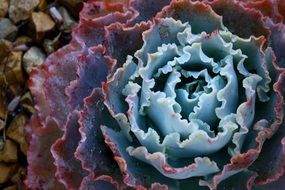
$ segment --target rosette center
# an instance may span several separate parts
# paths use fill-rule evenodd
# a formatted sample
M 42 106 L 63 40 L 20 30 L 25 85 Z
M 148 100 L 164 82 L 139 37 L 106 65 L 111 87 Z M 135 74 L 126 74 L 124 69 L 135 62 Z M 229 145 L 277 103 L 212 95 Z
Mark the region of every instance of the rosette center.
M 105 103 L 120 125 L 125 134 L 132 140 L 132 133 L 138 141 L 145 154 L 133 148 L 127 149 L 130 155 L 157 167 L 155 163 L 147 158 L 147 153 L 162 153 L 165 157 L 177 159 L 208 155 L 219 151 L 228 144 L 232 144 L 230 153 L 239 152 L 244 140 L 245 132 L 254 122 L 255 106 L 255 101 L 267 101 L 266 95 L 270 81 L 266 66 L 260 67 L 260 63 L 264 54 L 261 51 L 260 44 L 261 39 L 250 38 L 244 39 L 232 34 L 224 27 L 218 30 L 211 32 L 192 33 L 191 25 L 187 22 L 183 23 L 172 18 L 157 19 L 152 28 L 142 34 L 144 43 L 141 49 L 136 52 L 134 56 L 128 56 L 126 63 L 114 75 L 109 85 L 109 99 Z M 216 166 L 209 170 L 210 173 L 217 170 Z M 209 165 L 209 161 L 204 161 Z

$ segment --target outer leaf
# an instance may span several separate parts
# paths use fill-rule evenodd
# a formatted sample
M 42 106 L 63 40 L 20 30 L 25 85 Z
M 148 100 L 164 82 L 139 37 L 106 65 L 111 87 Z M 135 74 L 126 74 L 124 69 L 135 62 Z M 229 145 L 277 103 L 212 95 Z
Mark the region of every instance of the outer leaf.
M 274 90 L 278 92 L 279 97 L 274 108 L 276 112 L 276 120 L 271 127 L 271 129 L 275 134 L 264 144 L 259 157 L 250 168 L 252 170 L 257 172 L 258 176 L 255 183 L 258 185 L 262 185 L 277 180 L 280 176 L 284 175 L 285 161 L 285 144 L 284 146 L 285 141 L 284 116 L 284 107 L 281 105 L 284 104 L 284 98 L 285 92 L 284 88 L 285 78 L 285 72 L 282 72 L 278 79 L 278 82 L 274 86 Z M 265 131 L 270 134 L 272 132 L 269 130 Z M 282 123 L 280 127 L 280 123 Z
M 245 9 L 245 8 L 240 5 L 239 5 L 233 0 L 215 0 L 209 4 L 211 5 L 211 6 L 216 13 L 223 16 L 223 22 L 226 27 L 233 33 L 238 35 L 240 37 L 247 38 L 253 35 L 257 37 L 262 35 L 266 37 L 267 38 L 269 34 L 269 30 L 268 29 L 264 27 L 264 25 L 262 21 L 262 15 L 258 12 L 254 10 Z
M 276 2 L 278 3 L 278 9 L 279 13 L 283 16 L 283 24 L 285 21 L 285 2 L 281 0 L 277 0 Z
M 238 187 L 239 188 L 243 190 L 252 190 L 254 183 L 255 178 L 256 180 L 257 174 L 257 173 L 245 170 L 246 171 L 242 171 L 221 182 L 218 186 L 218 189 L 234 189 Z
M 66 92 L 69 98 L 68 103 L 70 110 L 81 110 L 83 107 L 83 101 L 85 97 L 89 96 L 94 88 L 100 88 L 102 82 L 106 81 L 108 75 L 112 70 L 115 65 L 115 61 L 108 56 L 105 56 L 104 47 L 100 45 L 93 48 L 90 48 L 87 55 L 81 55 L 79 58 L 79 62 L 77 71 L 78 79 L 71 82 L 71 83 L 66 90 Z
M 33 115 L 29 121 L 25 124 L 25 128 L 24 129 L 26 141 L 29 143 L 31 142 L 32 136 L 34 132 L 37 129 L 35 128 L 41 127 L 41 122 L 38 115 L 36 114 L 34 115 Z
M 276 94 L 276 101 L 274 107 L 275 114 L 275 118 L 269 128 L 264 127 L 261 123 L 256 123 L 254 130 L 258 130 L 258 134 L 255 139 L 256 142 L 254 147 L 248 150 L 244 153 L 231 157 L 231 163 L 225 165 L 221 173 L 214 176 L 212 181 L 208 179 L 208 182 L 201 182 L 202 185 L 208 185 L 211 189 L 216 189 L 219 183 L 225 179 L 235 174 L 239 173 L 239 172 L 248 168 L 257 160 L 260 155 L 265 141 L 273 136 L 280 127 L 284 128 L 282 124 L 283 118 L 283 105 L 282 107 L 284 101 L 283 97 L 285 92 L 283 86 L 285 73 L 283 72 L 280 76 L 278 80 L 274 85 L 274 90 Z M 282 153 L 275 152 L 275 148 L 273 151 L 275 156 L 277 153 L 279 159 L 277 163 L 283 165 L 284 158 Z M 276 180 L 280 174 L 279 172 L 283 173 L 283 169 L 277 166 L 276 168 L 277 175 L 273 174 L 272 180 Z M 277 151 L 280 151 L 280 148 L 277 148 Z M 258 161 L 257 164 L 258 166 Z M 258 175 L 258 171 L 257 172 Z
M 278 4 L 282 4 L 280 0 L 273 1 L 269 0 L 244 0 L 243 2 L 242 0 L 242 5 L 247 8 L 249 8 L 261 11 L 261 13 L 265 16 L 267 16 L 273 19 L 274 22 L 279 22 L 283 20 L 283 16 L 276 10 L 279 10 Z M 281 6 L 280 8 L 282 9 Z
M 271 45 L 273 49 L 274 53 L 276 57 L 277 65 L 282 68 L 285 68 L 285 54 L 283 50 L 285 47 L 285 36 L 283 35 L 285 31 L 285 26 L 282 24 L 274 24 L 270 23 L 268 24 L 272 32 L 270 37 Z
M 164 6 L 168 5 L 171 1 L 172 0 L 159 0 L 155 1 L 151 0 L 131 0 L 130 2 L 130 6 L 135 9 L 135 13 L 136 17 L 128 22 L 128 25 L 133 25 L 142 21 L 150 21 Z
M 123 1 L 119 0 L 117 1 L 119 2 L 113 1 L 115 2 L 108 0 L 109 1 L 101 0 L 95 0 L 97 1 L 91 0 L 87 0 L 89 1 L 85 2 L 83 7 L 80 13 L 80 19 L 89 20 L 93 20 L 100 17 L 104 16 L 108 14 L 116 12 L 123 13 L 125 6 L 127 6 L 127 3 Z M 126 1 L 128 0 L 124 0 Z
M 56 119 L 56 121 L 61 129 L 66 121 L 66 117 L 69 111 L 67 105 L 67 98 L 65 95 L 65 89 L 67 85 L 69 85 L 70 81 L 74 80 L 76 76 L 76 71 L 77 57 L 79 53 L 80 48 L 76 42 L 72 42 L 71 45 L 66 46 L 59 50 L 55 53 L 48 57 L 45 63 L 31 73 L 29 87 L 35 97 L 36 106 L 35 106 L 39 114 L 41 121 L 44 121 L 46 117 L 50 116 Z
M 125 9 L 121 6 L 114 5 L 103 3 L 105 2 L 88 1 L 84 6 L 83 10 L 80 14 L 81 19 L 78 27 L 73 30 L 73 36 L 82 46 L 87 47 L 98 46 L 96 45 L 102 44 L 105 39 L 105 32 L 104 27 L 116 22 L 122 23 L 126 23 L 130 19 L 134 17 L 133 12 L 128 9 Z M 108 9 L 106 12 L 106 6 Z M 127 10 L 124 12 L 122 11 Z
M 210 33 L 216 30 L 221 29 L 223 28 L 222 23 L 222 18 L 213 11 L 210 6 L 200 2 L 194 2 L 187 0 L 183 0 L 181 1 L 172 1 L 172 3 L 168 6 L 164 7 L 162 11 L 156 16 L 160 18 L 169 17 L 170 17 L 183 23 L 187 22 L 191 25 L 193 33 L 196 34 L 200 33 L 206 31 L 204 32 Z
M 59 181 L 63 183 L 67 189 L 78 189 L 80 186 L 82 180 L 86 175 L 87 177 L 87 173 L 84 169 L 83 171 L 80 161 L 75 158 L 74 153 L 75 152 L 81 137 L 79 131 L 79 123 L 78 125 L 79 114 L 76 110 L 69 115 L 65 128 L 64 126 L 64 133 L 63 137 L 59 139 L 53 144 L 51 149 L 53 156 L 55 159 L 55 163 L 57 170 L 55 175 Z
M 28 173 L 25 182 L 28 188 L 33 189 L 56 189 L 61 190 L 65 187 L 56 180 L 55 175 L 56 168 L 53 164 L 53 158 L 51 153 L 50 148 L 54 141 L 62 135 L 62 133 L 55 121 L 49 117 L 46 121 L 46 125 L 44 127 L 40 126 L 36 126 L 33 130 L 32 137 L 27 155 L 28 165 L 29 163 L 28 169 Z
M 107 176 L 101 176 L 96 179 L 95 179 L 90 175 L 86 177 L 85 177 L 82 182 L 81 186 L 79 190 L 113 190 L 117 190 L 118 188 L 117 184 L 113 181 L 111 177 Z
M 104 106 L 104 102 L 102 93 L 100 89 L 95 89 L 92 93 L 92 95 L 85 99 L 84 109 L 80 116 L 80 121 L 79 119 L 80 127 L 80 131 L 82 138 L 78 147 L 75 153 L 76 157 L 81 160 L 83 168 L 87 170 L 97 178 L 102 175 L 110 175 L 116 183 L 122 185 L 121 180 L 122 182 L 121 175 L 119 169 L 114 160 L 112 154 L 106 145 L 105 145 L 103 136 L 100 129 L 100 125 L 105 124 L 114 123 L 114 121 Z
M 272 190 L 270 189 L 275 190 L 283 190 L 285 185 L 285 176 L 284 174 L 281 178 L 280 176 L 280 180 L 279 178 L 278 181 L 273 182 L 259 187 L 254 187 L 253 190 Z
M 123 63 L 126 61 L 126 57 L 129 55 L 133 55 L 137 49 L 138 50 L 141 47 L 143 42 L 142 39 L 142 33 L 148 29 L 149 29 L 150 25 L 150 23 L 144 23 L 144 22 L 131 27 L 125 27 L 123 24 L 119 23 L 115 23 L 105 28 L 106 30 L 106 43 L 104 44 L 106 47 L 108 55 L 117 60 L 116 68 L 122 67 Z

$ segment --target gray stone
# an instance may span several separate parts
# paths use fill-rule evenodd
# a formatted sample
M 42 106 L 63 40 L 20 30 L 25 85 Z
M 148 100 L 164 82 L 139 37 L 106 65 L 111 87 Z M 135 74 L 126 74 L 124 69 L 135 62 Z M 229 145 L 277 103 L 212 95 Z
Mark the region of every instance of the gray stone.
M 60 30 L 66 32 L 71 32 L 72 30 L 75 26 L 77 24 L 66 9 L 63 7 L 59 7 L 59 11 L 61 14 L 63 18 L 63 24 L 60 26 Z
M 14 40 L 17 34 L 18 28 L 7 18 L 0 18 L 0 39 L 6 39 L 12 41 Z

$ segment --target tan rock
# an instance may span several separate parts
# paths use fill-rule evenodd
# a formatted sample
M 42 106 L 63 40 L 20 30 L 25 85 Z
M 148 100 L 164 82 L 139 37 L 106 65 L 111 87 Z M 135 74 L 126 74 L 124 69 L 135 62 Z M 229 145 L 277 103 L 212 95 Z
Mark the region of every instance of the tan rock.
M 22 115 L 24 114 L 18 114 L 13 120 L 7 130 L 7 137 L 8 137 L 18 143 L 19 143 L 21 151 L 26 154 L 28 147 L 25 137 L 24 130 L 24 126 L 27 120 L 26 116 Z
M 33 23 L 35 26 L 36 32 L 41 33 L 47 32 L 51 30 L 55 27 L 55 23 L 51 18 L 50 16 L 42 12 L 33 12 L 32 15 L 32 19 Z
M 21 36 L 17 37 L 15 41 L 13 43 L 14 47 L 18 45 L 26 44 L 31 43 L 32 43 L 32 38 L 31 38 L 27 36 Z
M 6 98 L 1 92 L 0 97 L 0 130 L 1 130 L 5 127 L 6 123 L 7 112 L 6 105 Z M 0 91 L 2 91 L 3 93 L 4 87 L 2 87 L 1 89 L 0 87 Z M 3 78 L 4 75 L 2 74 L 1 76 L 0 74 L 0 78 Z M 2 85 L 1 83 L 0 85 Z
M 5 125 L 6 127 L 6 123 L 5 119 L 1 118 L 0 119 L 0 130 L 4 129 Z M 1 96 L 0 95 L 0 97 L 1 97 Z M 0 103 L 1 103 L 1 102 L 0 101 Z M 0 104 L 0 106 L 1 106 L 1 105 Z M 1 147 L 1 144 L 0 146 Z M 0 148 L 0 149 L 1 149 L 2 148 Z
M 15 185 L 11 185 L 13 186 L 10 186 L 4 189 L 5 190 L 17 190 L 17 186 Z
M 10 41 L 2 39 L 0 39 L 0 63 L 3 63 L 3 62 L 7 57 L 8 53 L 9 53 L 13 46 L 13 45 Z M 1 67 L 2 64 L 0 64 Z
M 5 17 L 8 11 L 9 4 L 8 0 L 0 0 L 0 17 Z
M 0 161 L 3 161 L 7 163 L 13 163 L 17 162 L 17 144 L 11 140 L 9 139 L 7 139 L 4 144 L 4 147 L 2 151 L 0 151 Z
M 6 78 L 3 72 L 2 72 L 4 68 L 4 64 L 3 64 L 7 59 L 7 55 L 12 47 L 12 43 L 6 40 L 2 39 L 0 39 L 0 77 L 0 92 L 4 92 L 6 84 Z M 6 97 L 4 93 L 0 93 L 0 130 L 4 128 L 6 124 L 6 118 L 7 114 L 6 103 L 7 105 Z
M 4 146 L 4 141 L 2 135 L 0 138 L 0 150 L 3 150 Z
M 39 5 L 40 1 L 38 0 L 10 0 L 9 11 L 9 16 L 12 21 L 16 23 L 22 20 L 25 20 L 29 18 L 33 10 Z
M 22 52 L 10 52 L 8 57 L 7 60 L 6 70 L 5 74 L 7 82 L 10 85 L 18 85 L 23 84 L 25 83 L 25 79 L 24 74 L 22 68 Z
M 24 178 L 25 178 L 27 171 L 27 169 L 23 167 L 18 167 L 17 171 L 15 171 L 13 175 L 10 179 L 10 181 L 14 183 L 14 184 L 18 184 L 22 183 Z
M 9 180 L 17 169 L 17 165 L 16 164 L 10 165 L 2 163 L 0 163 L 0 184 L 5 182 Z
M 40 10 L 45 10 L 46 9 L 48 5 L 46 0 L 40 0 L 40 2 L 38 6 Z

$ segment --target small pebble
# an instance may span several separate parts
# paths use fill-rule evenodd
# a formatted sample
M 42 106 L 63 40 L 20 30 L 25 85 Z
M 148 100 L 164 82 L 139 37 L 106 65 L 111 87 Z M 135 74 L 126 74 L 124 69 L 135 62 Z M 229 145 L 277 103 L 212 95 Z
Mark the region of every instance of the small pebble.
M 27 51 L 28 50 L 28 46 L 25 44 L 19 44 L 21 45 L 17 45 L 13 47 L 13 51 Z
M 0 39 L 5 39 L 13 41 L 15 38 L 17 34 L 18 28 L 7 18 L 0 18 Z
M 16 185 L 11 185 L 13 186 L 10 186 L 4 189 L 5 190 L 17 190 L 18 189 Z
M 9 16 L 11 20 L 15 23 L 18 23 L 19 21 L 26 20 L 29 18 L 32 12 L 37 6 L 39 4 L 39 0 L 10 0 L 9 11 Z
M 10 125 L 7 130 L 7 137 L 8 137 L 19 144 L 20 146 L 21 151 L 26 154 L 28 147 L 25 137 L 24 132 L 24 126 L 27 121 L 27 117 L 22 114 L 20 114 L 15 117 Z
M 5 74 L 7 82 L 10 85 L 15 85 L 24 84 L 25 82 L 25 78 L 22 67 L 22 59 L 23 53 L 20 51 L 12 51 L 14 52 L 10 52 L 7 61 L 6 70 Z
M 48 5 L 46 0 L 40 0 L 40 2 L 38 6 L 38 8 L 42 11 L 44 11 L 47 7 Z
M 51 18 L 51 17 L 43 12 L 33 12 L 32 15 L 32 20 L 35 27 L 37 33 L 47 32 L 51 30 L 55 27 L 55 23 Z
M 17 37 L 15 41 L 14 40 L 13 45 L 14 47 L 20 45 L 25 44 L 26 45 L 32 43 L 32 38 L 31 38 L 27 36 L 20 36 L 18 37 Z
M 74 27 L 75 27 L 77 23 L 74 20 L 69 13 L 66 8 L 62 7 L 59 7 L 59 11 L 61 14 L 63 18 L 63 22 L 64 21 L 62 25 L 60 26 L 60 30 L 67 33 L 71 32 Z
M 6 163 L 13 163 L 17 162 L 18 157 L 17 154 L 18 153 L 17 150 L 17 144 L 11 140 L 9 139 L 7 139 L 4 144 L 3 150 L 1 151 L 0 152 L 0 161 L 4 161 Z
M 33 68 L 38 66 L 42 64 L 44 61 L 46 57 L 42 50 L 40 48 L 33 46 L 35 47 L 32 47 L 24 54 L 23 59 L 23 64 L 24 68 L 27 73 L 30 73 Z
M 51 54 L 53 52 L 57 49 L 59 48 L 59 39 L 61 35 L 60 33 L 59 35 L 54 38 L 53 40 L 47 39 L 45 39 L 43 44 L 45 51 L 47 54 Z
M 5 127 L 6 123 L 3 119 L 0 118 L 0 130 L 1 130 Z M 0 151 L 1 149 L 1 141 L 0 143 Z
M 56 7 L 51 7 L 49 10 L 50 14 L 54 20 L 57 24 L 62 24 L 63 22 L 63 18 L 61 14 Z
M 8 11 L 8 8 L 9 4 L 8 0 L 0 0 L 0 17 L 5 17 Z
M 7 110 L 11 112 L 15 110 L 18 105 L 20 101 L 20 96 L 17 96 L 13 98 L 13 99 L 9 104 Z
M 17 167 L 14 163 L 14 165 L 10 165 L 3 163 L 0 162 L 0 184 L 6 182 L 11 176 L 12 178 L 13 173 L 16 171 Z

